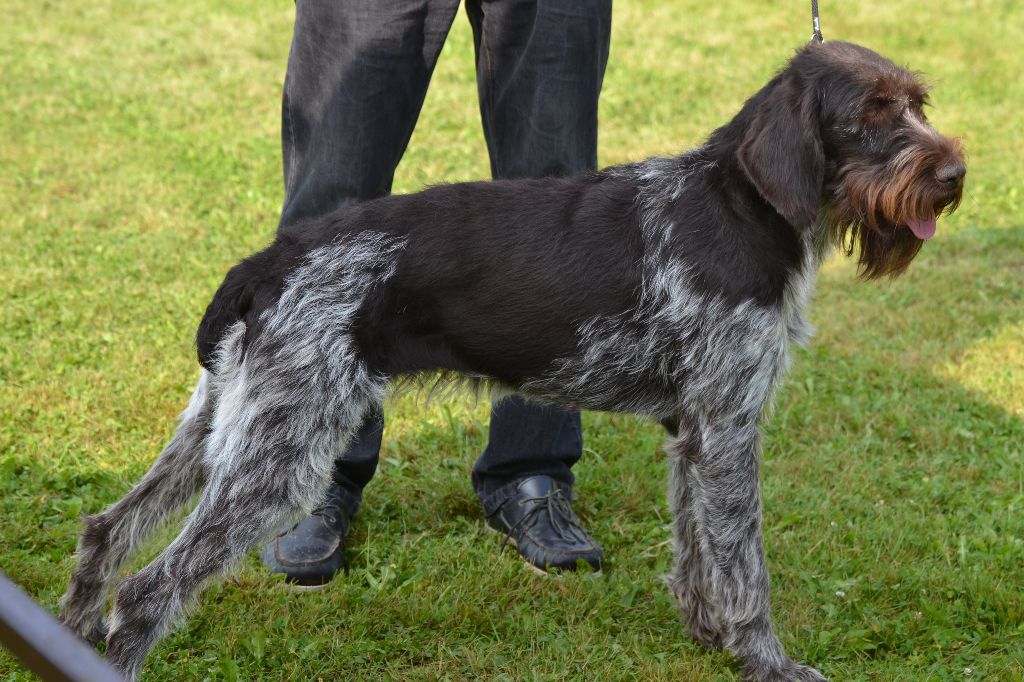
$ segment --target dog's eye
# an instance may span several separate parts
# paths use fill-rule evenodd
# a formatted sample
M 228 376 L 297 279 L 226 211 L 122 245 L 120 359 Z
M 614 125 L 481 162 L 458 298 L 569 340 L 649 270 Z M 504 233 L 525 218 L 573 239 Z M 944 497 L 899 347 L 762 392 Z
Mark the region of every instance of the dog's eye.
M 894 112 L 896 102 L 892 98 L 883 96 L 877 96 L 870 99 L 865 109 L 865 113 L 869 119 L 876 119 L 886 117 Z
M 927 117 L 923 109 L 925 106 L 929 106 L 927 100 L 922 98 L 923 99 L 912 99 L 910 103 L 910 108 L 913 113 L 923 121 L 927 121 Z
M 875 96 L 868 100 L 864 108 L 858 118 L 861 123 L 868 126 L 872 126 L 881 124 L 893 118 L 898 112 L 895 106 L 895 102 L 892 98 L 884 96 Z

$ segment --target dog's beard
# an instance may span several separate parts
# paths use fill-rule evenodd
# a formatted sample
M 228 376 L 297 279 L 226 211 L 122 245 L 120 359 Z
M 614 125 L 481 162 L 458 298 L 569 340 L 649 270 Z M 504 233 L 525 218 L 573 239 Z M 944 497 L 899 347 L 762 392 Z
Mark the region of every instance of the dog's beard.
M 959 204 L 961 193 L 936 198 L 925 182 L 917 179 L 902 186 L 860 182 L 863 178 L 851 173 L 846 176 L 837 193 L 835 203 L 824 211 L 829 234 L 833 243 L 848 256 L 856 256 L 860 276 L 866 279 L 898 276 L 906 270 L 925 242 L 935 236 L 938 217 L 944 213 L 952 213 Z
M 918 237 L 912 229 L 904 225 L 894 225 L 890 223 L 878 222 L 873 226 L 856 219 L 844 219 L 836 217 L 830 221 L 829 231 L 831 240 L 847 256 L 856 256 L 859 275 L 866 279 L 877 279 L 885 276 L 896 277 L 905 271 L 923 246 L 924 241 Z

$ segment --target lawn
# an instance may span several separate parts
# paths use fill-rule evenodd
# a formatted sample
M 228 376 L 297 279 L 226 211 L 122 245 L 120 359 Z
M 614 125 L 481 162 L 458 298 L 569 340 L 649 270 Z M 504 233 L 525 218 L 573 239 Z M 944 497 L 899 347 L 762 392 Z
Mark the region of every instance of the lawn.
M 969 155 L 966 198 L 903 279 L 864 284 L 841 257 L 826 264 L 811 316 L 819 332 L 781 389 L 764 446 L 765 531 L 777 626 L 787 651 L 838 680 L 1024 680 L 1024 210 L 1021 206 L 1024 6 L 1004 0 L 936 4 L 873 1 L 822 4 L 824 37 L 857 41 L 926 73 L 935 86 L 931 118 L 939 129 L 962 137 Z M 280 93 L 294 10 L 291 2 L 3 0 L 0 38 L 0 370 L 0 569 L 53 612 L 71 573 L 80 512 L 96 512 L 119 497 L 145 471 L 170 434 L 196 376 L 194 326 L 227 267 L 271 239 L 282 197 L 279 139 Z M 368 490 L 350 542 L 351 571 L 320 593 L 294 594 L 266 576 L 255 557 L 205 595 L 196 615 L 155 649 L 145 669 L 148 679 L 732 680 L 740 673 L 729 654 L 707 654 L 687 640 L 660 577 L 670 561 L 660 429 L 631 417 L 585 414 L 586 454 L 577 468 L 577 509 L 608 554 L 604 574 L 543 578 L 526 569 L 484 526 L 468 473 L 486 438 L 488 406 L 461 399 L 427 404 L 403 397 L 390 406 L 380 471 Z M 615 9 L 612 51 L 601 108 L 601 164 L 606 165 L 692 147 L 730 116 L 811 33 L 804 3 L 621 0 Z M 411 192 L 429 184 L 486 177 L 488 167 L 476 108 L 471 35 L 461 15 L 443 52 L 419 126 L 397 175 L 396 192 Z M 31 679 L 7 654 L 0 652 L 0 679 Z

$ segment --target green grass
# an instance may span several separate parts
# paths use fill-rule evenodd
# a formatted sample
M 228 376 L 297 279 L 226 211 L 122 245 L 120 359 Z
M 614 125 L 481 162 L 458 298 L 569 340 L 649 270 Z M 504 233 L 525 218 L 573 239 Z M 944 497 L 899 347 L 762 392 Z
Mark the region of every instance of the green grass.
M 782 388 L 765 440 L 765 525 L 776 621 L 788 651 L 839 680 L 1023 680 L 1024 676 L 1024 213 L 1020 203 L 1024 55 L 1019 42 L 1024 9 L 1008 0 L 942 4 L 872 1 L 823 5 L 824 35 L 861 42 L 927 73 L 935 84 L 933 122 L 966 141 L 970 171 L 965 202 L 902 280 L 859 284 L 849 263 L 835 260 L 825 268 L 812 316 L 820 331 Z M 280 204 L 279 99 L 294 10 L 291 3 L 5 0 L 0 38 L 0 476 L 0 569 L 53 611 L 70 575 L 80 512 L 94 512 L 116 499 L 143 473 L 170 433 L 196 374 L 192 341 L 195 324 L 227 266 L 270 240 Z M 195 616 L 157 647 L 146 667 L 150 679 L 556 679 L 729 680 L 739 675 L 731 656 L 704 653 L 687 640 L 659 576 L 669 564 L 659 429 L 629 417 L 586 414 L 587 453 L 578 467 L 578 509 L 610 558 L 605 573 L 552 580 L 535 576 L 485 531 L 467 474 L 485 441 L 487 407 L 461 400 L 425 405 L 401 398 L 390 409 L 382 462 L 350 541 L 351 572 L 322 593 L 296 596 L 266 577 L 254 559 L 205 595 Z M 693 146 L 730 115 L 811 33 L 802 3 L 680 1 L 618 2 L 602 110 L 601 161 L 609 164 Z M 461 15 L 444 50 L 421 120 L 395 184 L 400 193 L 433 183 L 485 177 L 488 168 L 476 109 L 470 34 Z M 0 678 L 30 679 L 12 659 L 0 652 Z

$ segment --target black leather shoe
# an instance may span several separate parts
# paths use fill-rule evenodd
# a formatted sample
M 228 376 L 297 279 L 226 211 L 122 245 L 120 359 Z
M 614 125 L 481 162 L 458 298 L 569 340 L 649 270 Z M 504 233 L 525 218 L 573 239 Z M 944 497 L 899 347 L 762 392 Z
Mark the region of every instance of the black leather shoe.
M 272 573 L 285 575 L 288 582 L 302 589 L 318 589 L 324 587 L 345 564 L 344 555 L 344 541 L 350 529 L 350 519 L 340 500 L 340 490 L 333 484 L 328 490 L 323 505 L 313 510 L 310 516 L 294 525 L 283 528 L 261 553 L 261 559 Z
M 576 569 L 578 560 L 583 560 L 596 571 L 600 571 L 604 553 L 597 543 L 582 527 L 571 507 L 571 490 L 561 487 L 552 477 L 537 475 L 516 482 L 508 497 L 486 515 L 488 524 L 515 543 L 520 554 L 530 566 L 545 572 Z

